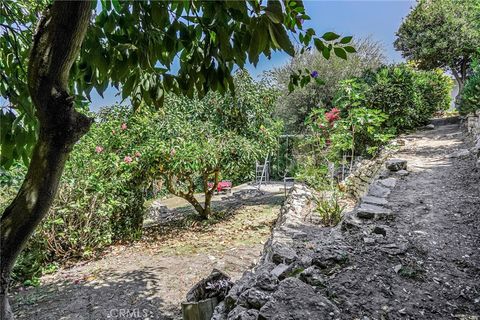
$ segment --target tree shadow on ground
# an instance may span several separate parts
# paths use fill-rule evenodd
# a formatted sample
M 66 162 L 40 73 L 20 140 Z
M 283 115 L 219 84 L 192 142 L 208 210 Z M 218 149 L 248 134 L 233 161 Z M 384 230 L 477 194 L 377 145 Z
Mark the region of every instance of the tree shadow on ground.
M 172 311 L 165 308 L 163 298 L 158 295 L 158 270 L 154 267 L 145 268 L 119 273 L 105 273 L 93 274 L 85 278 L 73 279 L 64 279 L 22 292 L 17 293 L 12 299 L 14 312 L 17 320 L 25 319 L 46 320 L 71 320 L 75 319 L 90 320 L 119 319 L 172 319 L 176 318 Z
M 158 235 L 167 233 L 173 230 L 189 229 L 197 227 L 201 227 L 196 231 L 202 232 L 201 226 L 211 226 L 223 222 L 228 221 L 233 218 L 237 214 L 246 208 L 258 206 L 266 206 L 273 207 L 281 205 L 285 198 L 282 192 L 274 194 L 268 193 L 261 196 L 244 199 L 231 199 L 212 201 L 212 216 L 207 220 L 202 221 L 191 205 L 187 205 L 177 208 L 171 210 L 173 214 L 181 212 L 182 218 L 177 220 L 166 222 L 168 223 L 159 223 L 145 228 L 144 234 L 148 237 L 154 234 Z M 208 232 L 208 230 L 203 231 Z

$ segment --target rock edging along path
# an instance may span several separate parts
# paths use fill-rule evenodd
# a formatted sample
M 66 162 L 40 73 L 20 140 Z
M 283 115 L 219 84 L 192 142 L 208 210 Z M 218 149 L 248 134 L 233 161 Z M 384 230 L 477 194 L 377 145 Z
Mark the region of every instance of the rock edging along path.
M 386 171 L 374 182 L 358 207 L 347 214 L 343 222 L 336 227 L 328 228 L 310 223 L 309 215 L 312 208 L 311 192 L 303 186 L 294 189 L 266 248 L 262 261 L 253 272 L 247 272 L 234 286 L 223 303 L 217 307 L 214 319 L 445 319 L 478 319 L 480 314 L 480 174 L 475 168 L 474 154 L 454 156 L 460 150 L 470 148 L 458 125 L 443 125 L 430 130 L 405 136 L 405 145 L 393 156 L 407 161 L 407 169 L 394 172 Z

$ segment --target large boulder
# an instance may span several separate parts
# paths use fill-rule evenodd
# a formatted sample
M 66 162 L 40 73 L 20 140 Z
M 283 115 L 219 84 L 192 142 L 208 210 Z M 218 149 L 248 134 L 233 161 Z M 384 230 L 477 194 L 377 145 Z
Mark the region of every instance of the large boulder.
M 391 160 L 387 160 L 385 164 L 387 169 L 391 171 L 394 171 L 407 170 L 407 161 L 403 159 L 389 159 Z
M 315 292 L 313 288 L 309 285 L 296 278 L 287 278 L 280 283 L 278 289 L 271 298 L 260 310 L 259 318 L 262 319 L 282 320 L 287 319 L 334 319 L 339 313 L 338 309 L 333 303 L 323 296 Z

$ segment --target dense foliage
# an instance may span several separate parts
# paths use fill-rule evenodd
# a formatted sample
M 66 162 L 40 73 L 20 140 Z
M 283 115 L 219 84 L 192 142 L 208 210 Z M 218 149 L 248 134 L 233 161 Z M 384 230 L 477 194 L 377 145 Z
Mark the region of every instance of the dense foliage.
M 472 75 L 468 79 L 461 93 L 461 101 L 459 107 L 459 112 L 462 114 L 467 114 L 475 111 L 480 110 L 480 60 L 476 59 L 472 65 Z
M 359 77 L 367 70 L 375 70 L 383 64 L 384 60 L 383 49 L 379 43 L 375 42 L 369 38 L 364 39 L 357 39 L 352 44 L 358 52 L 350 54 L 347 61 L 337 57 L 333 57 L 328 61 L 324 59 L 320 52 L 316 51 L 309 51 L 293 58 L 284 66 L 274 69 L 269 75 L 281 93 L 281 98 L 277 100 L 276 112 L 276 116 L 283 120 L 287 132 L 292 133 L 303 132 L 306 128 L 304 122 L 312 110 L 320 105 L 331 109 L 334 105 L 333 101 L 336 91 L 339 89 L 340 81 L 354 77 Z M 288 87 L 291 71 L 305 68 L 315 71 L 314 75 L 318 77 L 319 81 L 311 83 L 290 93 L 288 91 Z
M 36 278 L 48 262 L 62 262 L 67 260 L 93 257 L 99 250 L 117 240 L 136 239 L 140 234 L 140 229 L 143 219 L 144 188 L 148 182 L 143 173 L 143 169 L 139 164 L 144 141 L 143 128 L 146 118 L 132 112 L 126 108 L 122 107 L 103 112 L 97 116 L 97 122 L 92 126 L 91 131 L 75 148 L 68 162 L 59 188 L 59 192 L 46 218 L 36 231 L 18 260 L 14 272 L 14 279 Z M 26 169 L 17 163 L 16 179 L 5 182 L 0 206 L 4 207 L 11 201 L 18 189 Z M 13 174 L 11 169 L 8 174 Z
M 234 81 L 237 88 L 237 95 L 222 97 L 216 94 L 209 94 L 202 99 L 186 100 L 182 98 L 170 97 L 167 101 L 169 106 L 164 116 L 148 126 L 154 128 L 147 138 L 157 142 L 146 154 L 156 165 L 149 170 L 153 176 L 159 177 L 165 182 L 170 193 L 183 197 L 192 204 L 203 218 L 208 218 L 210 211 L 210 201 L 214 190 L 221 177 L 236 181 L 244 181 L 250 178 L 256 161 L 263 158 L 274 149 L 280 129 L 280 124 L 272 120 L 272 115 L 275 98 L 275 92 L 263 84 L 254 82 L 246 72 L 240 72 Z M 206 194 L 203 207 L 193 195 L 200 190 Z M 214 186 L 208 187 L 209 182 Z
M 302 30 L 303 21 L 310 19 L 300 1 L 134 1 L 102 0 L 98 5 L 92 0 L 92 8 L 95 12 L 82 46 L 80 56 L 74 64 L 70 74 L 70 88 L 75 97 L 76 107 L 86 107 L 92 89 L 101 94 L 112 85 L 119 90 L 123 99 L 129 99 L 136 108 L 144 101 L 149 105 L 161 106 L 168 92 L 186 95 L 191 98 L 196 94 L 201 97 L 210 90 L 222 92 L 234 90 L 232 71 L 235 65 L 242 67 L 248 62 L 256 64 L 262 54 L 270 58 L 272 51 L 283 50 L 293 57 L 295 50 L 287 31 L 296 33 L 302 46 L 306 47 L 313 44 L 328 58 L 331 53 L 346 59 L 347 53 L 355 51 L 349 44 L 351 37 L 342 38 L 331 31 L 318 36 L 313 29 Z M 9 1 L 1 0 L 0 5 L 0 69 L 4 70 L 0 78 L 0 97 L 8 101 L 8 108 L 0 110 L 2 129 L 0 166 L 9 167 L 15 159 L 23 159 L 27 164 L 37 133 L 37 120 L 27 86 L 27 66 L 31 43 L 37 22 L 51 1 Z M 295 70 L 291 79 L 292 85 L 304 85 L 311 80 L 309 72 Z M 171 73 L 171 67 L 180 65 L 177 73 Z
M 430 71 L 419 71 L 406 64 L 380 67 L 376 72 L 368 71 L 364 76 L 346 80 L 340 82 L 340 87 L 336 94 L 334 102 L 336 107 L 330 109 L 320 108 L 314 109 L 307 119 L 306 123 L 308 130 L 298 152 L 297 159 L 298 166 L 297 177 L 318 188 L 329 188 L 335 176 L 339 174 L 338 170 L 339 166 L 343 166 L 343 171 L 351 169 L 356 156 L 373 157 L 383 145 L 396 134 L 425 124 L 436 113 L 447 109 L 450 105 L 451 79 L 440 70 Z
M 409 60 L 416 62 L 420 68 L 428 70 L 439 68 L 451 71 L 461 86 L 467 78 L 470 64 L 480 42 L 480 2 L 473 0 L 420 0 L 403 22 L 397 33 L 398 38 L 395 42 L 396 48 Z
M 395 65 L 397 66 L 382 67 L 377 72 L 368 74 L 362 79 L 367 84 L 366 99 L 367 105 L 375 109 L 381 110 L 388 115 L 387 125 L 399 131 L 411 129 L 426 124 L 435 112 L 447 110 L 450 105 L 450 94 L 453 84 L 449 77 L 439 70 L 427 72 L 423 71 L 418 71 L 408 65 Z
M 254 82 L 247 72 L 239 72 L 235 78 L 237 91 L 235 96 L 210 93 L 202 99 L 192 99 L 168 95 L 160 112 L 141 107 L 137 112 L 127 106 L 102 109 L 96 116 L 96 121 L 87 135 L 76 145 L 66 166 L 57 197 L 45 220 L 36 231 L 18 261 L 14 274 L 16 279 L 34 279 L 52 263 L 60 263 L 70 260 L 90 258 L 114 241 L 126 241 L 138 238 L 141 234 L 146 196 L 146 191 L 153 179 L 161 179 L 170 192 L 176 195 L 193 197 L 193 193 L 208 191 L 203 182 L 214 181 L 216 172 L 218 177 L 240 182 L 252 177 L 255 161 L 262 158 L 275 147 L 278 134 L 281 130 L 280 124 L 272 120 L 275 92 L 261 83 Z M 13 198 L 19 187 L 26 170 L 25 166 L 18 162 L 0 175 L 0 210 L 4 209 Z M 196 209 L 207 217 L 210 209 L 208 204 Z

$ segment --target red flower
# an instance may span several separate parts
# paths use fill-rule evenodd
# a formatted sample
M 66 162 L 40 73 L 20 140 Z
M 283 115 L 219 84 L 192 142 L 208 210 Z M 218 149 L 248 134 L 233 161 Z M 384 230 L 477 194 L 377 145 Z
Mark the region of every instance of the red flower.
M 330 111 L 325 113 L 325 116 L 327 120 L 330 124 L 331 125 L 337 120 L 340 118 L 340 110 L 337 108 L 335 107 L 330 110 Z

